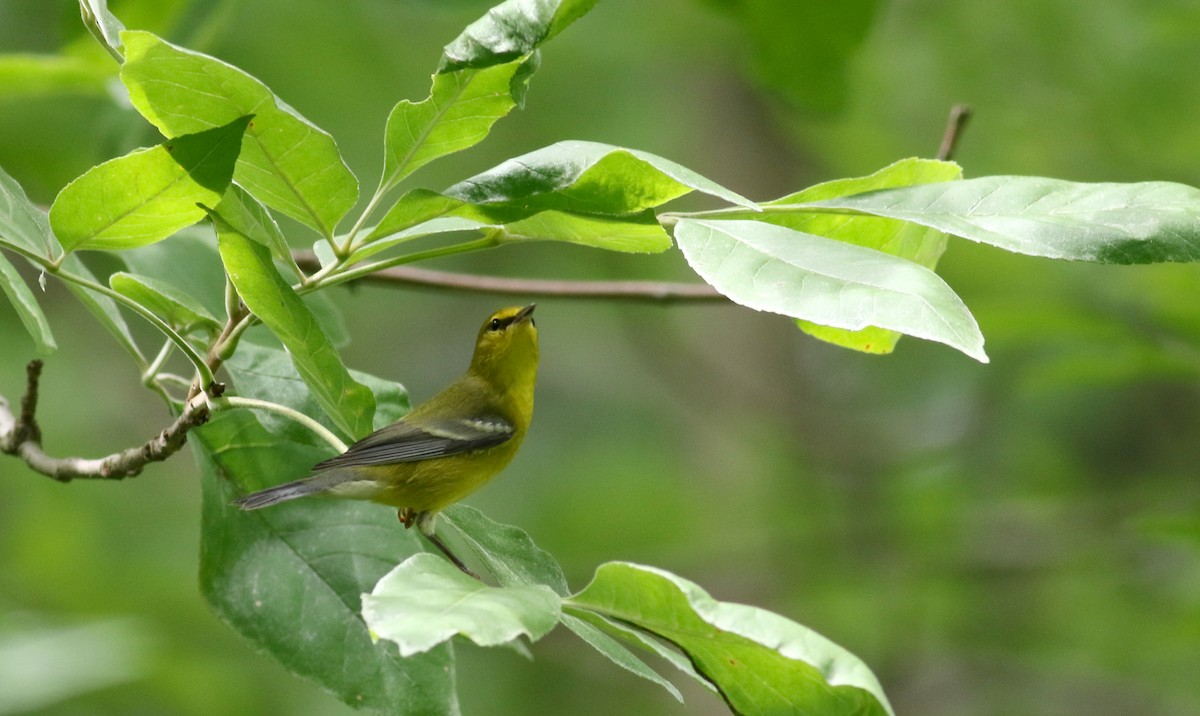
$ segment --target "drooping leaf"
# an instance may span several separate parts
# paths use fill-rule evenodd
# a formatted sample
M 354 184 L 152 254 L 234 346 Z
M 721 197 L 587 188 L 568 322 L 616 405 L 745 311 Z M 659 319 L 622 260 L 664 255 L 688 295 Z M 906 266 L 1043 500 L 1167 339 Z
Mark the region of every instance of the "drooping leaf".
M 165 320 L 171 325 L 184 331 L 195 329 L 205 329 L 211 332 L 220 331 L 221 324 L 209 311 L 194 298 L 171 284 L 148 277 L 124 272 L 119 272 L 110 276 L 109 281 L 111 288 L 137 302 Z
M 225 622 L 292 671 L 324 687 L 349 705 L 385 713 L 457 714 L 452 652 L 445 646 L 405 660 L 392 644 L 374 643 L 360 617 L 360 594 L 370 590 L 389 569 L 421 549 L 415 534 L 400 527 L 393 511 L 376 505 L 341 500 L 302 500 L 247 513 L 232 507 L 232 499 L 250 491 L 304 476 L 311 464 L 330 456 L 330 449 L 305 429 L 278 416 L 228 409 L 199 429 L 204 499 L 201 552 L 201 587 L 205 597 Z M 299 378 L 284 351 L 243 344 L 227 365 L 239 395 L 274 401 L 302 411 L 315 410 L 308 385 Z M 380 384 L 380 414 L 387 421 L 405 412 L 402 388 Z
M 507 0 L 489 9 L 483 17 L 469 25 L 456 39 L 446 46 L 438 70 L 440 74 L 464 68 L 482 68 L 509 62 L 530 53 L 586 13 L 596 4 L 597 0 Z
M 220 253 L 228 274 L 246 305 L 279 339 L 287 349 L 297 369 L 325 411 L 340 429 L 353 438 L 360 438 L 371 432 L 375 403 L 371 391 L 350 376 L 329 336 L 310 310 L 277 271 L 267 248 L 245 237 L 214 212 L 212 216 L 217 229 Z
M 476 509 L 460 503 L 450 507 L 439 516 L 439 522 L 454 528 L 470 551 L 503 586 L 545 585 L 561 596 L 567 595 L 569 590 L 561 568 L 551 555 L 536 545 L 528 534 L 518 527 L 494 522 Z M 621 667 L 664 687 L 678 699 L 682 700 L 674 686 L 660 676 L 626 648 L 578 617 L 562 614 L 562 623 L 592 647 Z
M 686 654 L 647 632 L 589 610 L 572 607 L 568 604 L 564 604 L 564 624 L 570 628 L 568 616 L 585 623 L 619 641 L 660 657 L 710 691 L 718 692 L 713 683 L 696 671 L 695 667 Z
M 56 242 L 50 229 L 47 214 L 33 205 L 18 182 L 0 167 L 0 243 L 16 248 L 23 249 L 30 253 L 50 258 L 56 246 Z
M 747 199 L 676 163 L 649 153 L 595 142 L 564 141 L 509 160 L 490 170 L 452 186 L 445 192 L 447 196 L 490 209 L 514 212 L 510 220 L 528 217 L 539 211 L 552 210 L 603 216 L 625 216 L 656 207 L 696 190 L 752 210 L 756 207 Z
M 159 241 L 203 218 L 205 212 L 197 207 L 197 203 L 215 203 L 229 186 L 249 117 L 243 116 L 225 125 L 197 133 L 180 136 L 148 149 L 139 150 L 94 167 L 65 187 L 56 198 L 49 215 L 51 226 L 66 252 L 81 249 L 127 249 Z
M 752 308 L 850 330 L 874 326 L 945 343 L 984 363 L 987 359 L 977 324 L 958 296 L 935 273 L 915 263 L 869 249 L 757 221 L 735 220 L 726 221 L 685 219 L 676 226 L 675 237 L 689 264 L 700 276 L 733 301 Z
M 524 636 L 535 642 L 551 630 L 559 621 L 561 599 L 554 591 L 543 585 L 491 587 L 464 573 L 445 559 L 432 554 L 416 554 L 384 576 L 369 594 L 363 594 L 363 619 L 375 638 L 395 642 L 404 657 L 425 652 L 457 635 L 464 636 L 480 646 L 498 646 Z
M 356 203 L 359 184 L 342 159 L 332 138 L 275 97 L 265 85 L 242 71 L 212 57 L 177 47 L 147 32 L 129 31 L 122 33 L 127 58 L 120 73 L 136 109 L 167 136 L 199 131 L 247 114 L 256 115 L 247 131 L 235 173 L 235 180 L 260 201 L 308 225 L 325 236 L 332 236 L 337 223 Z
M 470 549 L 503 586 L 544 585 L 564 597 L 569 591 L 562 569 L 551 555 L 536 545 L 528 534 L 518 527 L 495 522 L 472 507 L 462 504 L 457 504 L 447 508 L 438 519 L 457 529 Z
M 940 231 L 908 222 L 874 216 L 795 211 L 771 211 L 774 209 L 893 187 L 961 180 L 961 167 L 951 162 L 911 158 L 898 161 L 868 176 L 825 182 L 762 205 L 764 212 L 728 217 L 761 220 L 807 233 L 832 238 L 885 252 L 933 269 L 946 248 L 947 236 Z M 807 333 L 828 342 L 866 352 L 891 353 L 901 333 L 872 326 L 854 332 L 798 319 L 797 324 Z
M 1200 261 L 1200 189 L 1170 182 L 1118 183 L 1081 183 L 1035 177 L 993 176 L 962 181 L 886 190 L 819 202 L 809 205 L 816 208 L 882 216 L 908 221 L 1017 253 L 1061 259 L 1122 264 Z
M 13 265 L 1 251 L 0 253 L 0 290 L 6 295 L 26 330 L 34 341 L 37 351 L 44 355 L 53 352 L 56 348 L 56 344 L 45 316 L 32 291 Z
M 735 714 L 755 714 L 890 715 L 892 711 L 877 680 L 867 667 L 852 654 L 809 629 L 764 609 L 716 601 L 694 583 L 660 569 L 613 561 L 598 568 L 591 584 L 566 602 L 566 606 L 582 608 L 638 627 L 669 641 L 685 652 L 701 673 L 714 684 Z
M 516 100 L 531 72 L 521 68 L 536 66 L 535 54 L 504 64 L 478 69 L 463 68 L 456 71 L 434 74 L 430 96 L 420 102 L 400 101 L 389 114 L 385 134 L 385 164 L 381 189 L 387 190 L 424 165 L 441 157 L 473 146 L 486 138 L 493 124 L 518 105 Z
M 678 702 L 683 703 L 683 697 L 675 686 L 652 669 L 628 649 L 603 631 L 578 617 L 563 612 L 561 620 L 564 625 L 586 643 L 620 667 L 640 677 L 657 684 L 668 691 Z

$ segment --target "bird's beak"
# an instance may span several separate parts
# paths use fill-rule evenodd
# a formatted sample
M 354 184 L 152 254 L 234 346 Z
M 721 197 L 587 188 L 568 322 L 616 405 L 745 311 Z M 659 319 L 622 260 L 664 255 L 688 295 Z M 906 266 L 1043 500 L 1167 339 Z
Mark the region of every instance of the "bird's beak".
M 514 317 L 512 323 L 519 323 L 530 319 L 536 307 L 536 304 L 530 304 L 519 311 Z

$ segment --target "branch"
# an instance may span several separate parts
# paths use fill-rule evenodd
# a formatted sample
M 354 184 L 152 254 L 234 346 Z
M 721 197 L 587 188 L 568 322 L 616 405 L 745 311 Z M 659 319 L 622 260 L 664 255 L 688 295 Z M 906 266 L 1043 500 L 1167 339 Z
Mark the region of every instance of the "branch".
M 390 267 L 364 276 L 359 279 L 386 284 L 399 284 L 446 290 L 456 290 L 484 293 L 586 299 L 615 299 L 664 302 L 723 302 L 729 300 L 707 284 L 692 283 L 636 281 L 581 281 L 518 279 L 462 274 L 409 267 Z M 295 251 L 294 257 L 298 265 L 307 270 L 317 270 L 321 267 L 315 255 L 306 251 Z
M 187 403 L 183 412 L 172 424 L 146 443 L 100 458 L 91 459 L 74 457 L 59 458 L 48 455 L 41 446 L 41 432 L 35 417 L 39 381 L 42 365 L 41 360 L 34 360 L 27 365 L 27 390 L 21 402 L 20 416 L 15 419 L 5 399 L 0 395 L 0 452 L 20 457 L 31 469 L 61 482 L 69 482 L 74 479 L 121 479 L 139 474 L 147 463 L 166 460 L 184 445 L 188 431 L 208 420 L 210 412 L 206 396 L 200 395 Z M 224 387 L 214 382 L 210 389 L 214 395 L 219 395 Z
M 941 160 L 948 161 L 952 160 L 957 150 L 957 146 L 967 123 L 971 116 L 973 110 L 966 104 L 957 104 L 951 108 L 947 124 L 937 156 Z

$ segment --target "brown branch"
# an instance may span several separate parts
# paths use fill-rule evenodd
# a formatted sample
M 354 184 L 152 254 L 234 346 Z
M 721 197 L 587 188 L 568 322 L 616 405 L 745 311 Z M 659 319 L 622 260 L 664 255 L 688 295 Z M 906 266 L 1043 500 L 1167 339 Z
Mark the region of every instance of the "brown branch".
M 27 388 L 21 403 L 20 416 L 15 419 L 6 400 L 0 395 L 0 452 L 18 457 L 34 470 L 61 482 L 68 482 L 74 479 L 121 479 L 139 474 L 148 463 L 166 460 L 184 445 L 188 431 L 208 420 L 209 408 L 203 395 L 187 403 L 183 412 L 172 424 L 146 443 L 101 458 L 53 457 L 44 452 L 41 443 L 41 432 L 35 417 L 41 361 L 35 360 L 27 366 Z
M 409 285 L 428 288 L 498 294 L 510 294 L 531 297 L 554 297 L 584 299 L 607 299 L 670 302 L 723 302 L 729 300 L 707 284 L 695 283 L 637 281 L 584 281 L 519 279 L 462 274 L 403 266 L 398 266 L 380 270 L 359 279 L 379 283 Z M 296 251 L 293 255 L 299 267 L 308 270 L 317 270 L 321 267 L 315 255 L 306 251 Z
M 937 156 L 941 160 L 948 161 L 952 160 L 956 153 L 958 144 L 966 125 L 972 114 L 970 106 L 963 104 L 956 104 L 951 109 Z

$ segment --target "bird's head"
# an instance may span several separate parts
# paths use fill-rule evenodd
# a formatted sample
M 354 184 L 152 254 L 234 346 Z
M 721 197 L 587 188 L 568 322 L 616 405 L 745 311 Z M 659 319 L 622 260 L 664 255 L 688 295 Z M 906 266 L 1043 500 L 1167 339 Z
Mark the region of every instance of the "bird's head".
M 471 372 L 491 381 L 499 387 L 514 385 L 519 381 L 532 380 L 536 372 L 538 357 L 537 330 L 532 316 L 536 303 L 523 307 L 510 307 L 496 311 L 481 326 L 471 364 Z

